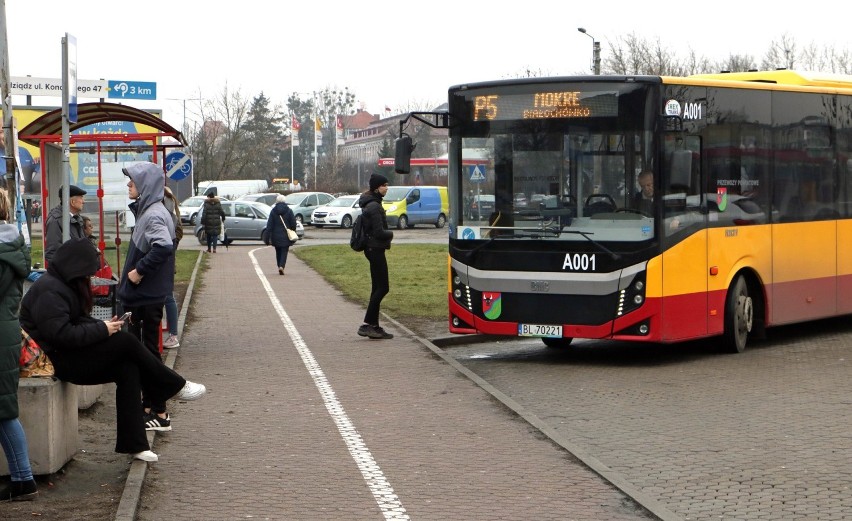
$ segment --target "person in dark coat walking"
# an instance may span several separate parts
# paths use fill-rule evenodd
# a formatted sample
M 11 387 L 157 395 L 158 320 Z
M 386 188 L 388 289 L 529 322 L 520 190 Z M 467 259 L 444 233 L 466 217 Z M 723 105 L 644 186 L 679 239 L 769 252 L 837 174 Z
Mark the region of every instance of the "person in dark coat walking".
M 286 199 L 284 195 L 279 194 L 276 199 L 276 203 L 269 215 L 266 227 L 269 239 L 269 244 L 275 247 L 276 262 L 279 275 L 284 275 L 289 248 L 294 242 L 289 239 L 287 229 L 295 231 L 297 225 L 294 213 L 286 203 Z
M 226 217 L 225 213 L 217 196 L 210 192 L 203 204 L 202 211 L 201 220 L 207 239 L 207 253 L 216 252 L 216 247 L 222 227 Z
M 23 298 L 20 316 L 21 326 L 41 347 L 53 364 L 57 379 L 79 385 L 116 384 L 117 452 L 130 454 L 141 461 L 158 461 L 158 456 L 150 450 L 143 418 L 142 393 L 154 400 L 164 401 L 173 397 L 180 400 L 197 400 L 206 393 L 204 385 L 188 381 L 166 365 L 131 333 L 121 331 L 124 322 L 115 317 L 105 321 L 90 317 L 93 301 L 90 279 L 99 266 L 98 254 L 87 239 L 71 239 L 61 245 L 46 273 L 35 282 Z
M 371 293 L 363 324 L 358 328 L 358 335 L 368 337 L 372 339 L 390 339 L 394 336 L 379 326 L 380 303 L 389 291 L 389 279 L 388 268 L 385 253 L 390 248 L 394 233 L 388 229 L 386 213 L 382 205 L 382 200 L 388 189 L 388 179 L 380 174 L 372 174 L 369 180 L 369 190 L 363 193 L 359 199 L 359 205 L 362 209 L 361 217 L 368 239 L 364 254 L 370 264 L 371 284 Z
M 23 290 L 23 282 L 29 273 L 31 258 L 23 237 L 15 224 L 5 222 L 11 218 L 11 204 L 5 189 L 0 189 L 0 441 L 7 460 L 12 482 L 0 492 L 0 501 L 33 499 L 37 493 L 37 485 L 33 477 L 29 459 L 27 439 L 19 419 L 18 390 L 20 368 L 19 359 L 21 352 L 21 328 L 19 320 L 19 311 Z

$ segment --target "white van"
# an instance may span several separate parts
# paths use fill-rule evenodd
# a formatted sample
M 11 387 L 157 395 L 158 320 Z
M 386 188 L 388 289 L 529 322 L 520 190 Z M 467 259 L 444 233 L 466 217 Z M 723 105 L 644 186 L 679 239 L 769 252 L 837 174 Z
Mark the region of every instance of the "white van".
M 235 200 L 244 195 L 252 193 L 264 192 L 268 186 L 267 181 L 262 179 L 255 179 L 253 180 L 234 180 L 204 181 L 198 183 L 197 195 L 205 195 L 212 190 L 221 199 Z

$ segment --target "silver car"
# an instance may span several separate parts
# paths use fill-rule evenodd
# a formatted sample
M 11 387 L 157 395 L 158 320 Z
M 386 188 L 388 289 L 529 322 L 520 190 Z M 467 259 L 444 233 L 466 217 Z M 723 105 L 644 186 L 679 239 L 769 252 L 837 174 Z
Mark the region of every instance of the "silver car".
M 361 213 L 361 207 L 357 204 L 361 195 L 343 195 L 323 206 L 317 207 L 312 214 L 311 224 L 319 228 L 326 226 L 332 226 L 346 228 L 350 228 L 355 220 Z
M 260 241 L 266 226 L 271 207 L 263 203 L 244 201 L 220 201 L 226 216 L 224 226 L 225 230 L 224 237 L 220 237 L 221 243 L 227 245 L 236 240 L 249 240 Z M 206 245 L 206 236 L 202 225 L 198 224 L 195 229 L 195 234 L 200 244 Z M 300 239 L 304 236 L 304 229 L 298 221 L 296 232 Z
M 295 192 L 286 196 L 286 202 L 290 207 L 294 213 L 297 221 L 306 224 L 310 224 L 313 211 L 318 207 L 327 204 L 335 198 L 330 194 L 322 192 Z

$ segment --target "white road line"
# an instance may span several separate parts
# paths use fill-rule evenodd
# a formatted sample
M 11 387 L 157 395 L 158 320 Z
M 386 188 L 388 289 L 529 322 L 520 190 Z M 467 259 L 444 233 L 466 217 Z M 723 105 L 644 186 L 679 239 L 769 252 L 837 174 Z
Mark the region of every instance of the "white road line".
M 348 449 L 386 520 L 410 520 L 398 497 L 387 480 L 343 408 L 321 368 L 285 310 L 262 271 L 255 256 L 255 252 L 266 248 L 260 248 L 248 252 L 255 270 L 273 306 L 280 318 L 320 394 L 329 413 L 336 425 Z

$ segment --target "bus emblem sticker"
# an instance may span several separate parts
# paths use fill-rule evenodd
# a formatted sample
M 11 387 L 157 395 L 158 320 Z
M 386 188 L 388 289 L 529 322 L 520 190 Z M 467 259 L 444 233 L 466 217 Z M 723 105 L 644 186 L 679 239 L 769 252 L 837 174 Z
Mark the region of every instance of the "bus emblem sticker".
M 676 100 L 668 100 L 665 105 L 665 116 L 681 116 L 681 107 L 680 103 Z
M 717 195 L 716 200 L 718 208 L 720 212 L 724 212 L 726 210 L 728 201 L 727 192 L 727 187 L 717 187 Z
M 483 292 L 482 297 L 482 307 L 484 316 L 489 319 L 493 320 L 498 318 L 501 313 L 501 293 L 497 292 Z

